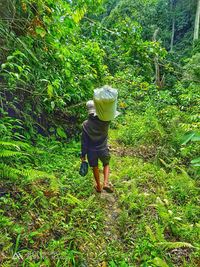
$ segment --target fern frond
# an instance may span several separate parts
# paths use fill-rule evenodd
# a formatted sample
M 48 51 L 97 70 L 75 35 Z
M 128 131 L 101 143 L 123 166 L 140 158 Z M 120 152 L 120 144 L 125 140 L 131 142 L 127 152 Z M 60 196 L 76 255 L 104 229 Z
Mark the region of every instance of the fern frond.
M 68 193 L 66 198 L 69 204 L 73 204 L 72 205 L 76 204 L 80 204 L 83 202 L 77 198 L 69 193 Z
M 11 167 L 5 164 L 0 164 L 0 178 L 7 178 L 14 179 L 14 180 L 18 178 L 21 173 L 21 171 Z
M 50 188 L 55 191 L 53 192 L 58 192 L 58 182 L 55 176 L 46 172 L 42 171 L 40 171 L 32 169 L 27 169 L 29 170 L 22 170 L 21 173 L 26 179 L 26 181 L 33 181 L 43 178 L 48 178 L 50 181 Z
M 0 146 L 8 147 L 11 148 L 9 147 L 13 148 L 17 148 L 15 149 L 20 150 L 20 147 L 16 144 L 12 142 L 2 141 L 0 141 Z
M 159 246 L 161 246 L 166 249 L 170 249 L 183 248 L 195 248 L 192 244 L 185 242 L 160 242 L 156 244 Z
M 28 179 L 26 180 L 33 180 L 43 178 L 50 178 L 54 177 L 54 176 L 43 171 L 40 171 L 32 169 L 25 169 L 23 170 L 22 171 L 22 175 Z
M 22 148 L 27 149 L 31 147 L 28 143 L 23 142 L 19 141 L 6 141 L 0 140 L 0 146 L 10 147 L 13 148 L 17 148 L 15 149 L 20 150 Z
M 0 151 L 0 158 L 11 157 L 24 155 L 24 153 L 17 151 L 7 150 L 4 150 Z
M 20 141 L 13 141 L 16 145 L 20 147 L 20 148 L 27 149 L 32 148 L 30 147 L 32 146 L 27 143 Z
M 0 164 L 0 178 L 5 178 L 12 179 L 14 180 L 19 178 L 20 176 L 25 178 L 26 179 L 22 181 L 25 182 L 25 183 L 30 181 L 32 182 L 39 179 L 44 178 L 48 178 L 50 182 L 50 187 L 54 192 L 58 192 L 58 188 L 59 188 L 58 182 L 55 176 L 51 174 L 49 174 L 45 172 L 32 169 L 25 170 L 25 169 L 20 170 L 9 166 L 5 164 Z
M 156 237 L 153 232 L 149 226 L 144 227 L 146 228 L 146 231 L 149 236 L 151 240 L 151 241 L 155 242 L 156 241 Z

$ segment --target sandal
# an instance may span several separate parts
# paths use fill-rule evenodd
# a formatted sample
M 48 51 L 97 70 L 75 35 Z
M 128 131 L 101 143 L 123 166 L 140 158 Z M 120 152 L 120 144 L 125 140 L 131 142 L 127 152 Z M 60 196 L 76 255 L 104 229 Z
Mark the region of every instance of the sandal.
M 97 189 L 97 186 L 94 186 L 95 189 L 97 193 L 101 193 L 101 190 Z
M 114 191 L 113 187 L 111 183 L 108 184 L 110 185 L 104 186 L 103 185 L 103 189 L 108 193 L 113 193 Z

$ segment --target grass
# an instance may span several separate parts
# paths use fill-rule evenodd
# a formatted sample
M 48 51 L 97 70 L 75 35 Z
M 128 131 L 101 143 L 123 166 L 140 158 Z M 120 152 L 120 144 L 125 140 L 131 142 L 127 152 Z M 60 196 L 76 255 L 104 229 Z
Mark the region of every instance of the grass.
M 57 191 L 51 187 L 48 178 L 44 176 L 25 183 L 19 179 L 13 182 L 8 179 L 1 180 L 0 211 L 0 262 L 1 266 L 106 266 L 110 267 L 161 266 L 174 266 L 193 267 L 198 266 L 199 256 L 200 213 L 198 200 L 198 181 L 193 179 L 184 171 L 168 170 L 152 161 L 144 160 L 140 157 L 118 153 L 122 148 L 116 141 L 117 130 L 111 130 L 111 144 L 113 150 L 111 164 L 111 179 L 115 187 L 115 193 L 112 197 L 105 194 L 101 196 L 94 192 L 92 173 L 83 178 L 78 173 L 80 164 L 78 155 L 79 149 L 79 144 L 75 142 L 68 144 L 49 141 L 43 138 L 38 141 L 37 148 L 40 152 L 25 164 L 24 168 L 33 168 L 37 170 L 55 174 Z

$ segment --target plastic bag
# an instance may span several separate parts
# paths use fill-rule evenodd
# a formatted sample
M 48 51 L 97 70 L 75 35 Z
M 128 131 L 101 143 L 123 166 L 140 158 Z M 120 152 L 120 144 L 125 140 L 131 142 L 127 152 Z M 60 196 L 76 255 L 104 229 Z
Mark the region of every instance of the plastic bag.
M 117 90 L 109 86 L 103 86 L 105 87 L 95 89 L 94 92 L 94 101 L 96 112 L 97 115 L 100 120 L 105 121 L 110 121 L 114 119 L 116 117 L 117 113 L 117 100 L 118 94 Z

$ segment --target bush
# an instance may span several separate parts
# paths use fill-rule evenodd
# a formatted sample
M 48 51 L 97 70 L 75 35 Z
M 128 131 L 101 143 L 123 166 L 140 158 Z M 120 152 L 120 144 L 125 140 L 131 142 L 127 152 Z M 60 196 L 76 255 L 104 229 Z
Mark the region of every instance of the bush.
M 165 132 L 163 128 L 159 122 L 155 111 L 153 108 L 149 108 L 144 114 L 145 115 L 141 115 L 130 113 L 128 113 L 125 117 L 124 125 L 120 128 L 118 135 L 118 140 L 126 145 L 133 145 L 137 147 L 137 146 L 144 145 L 160 145 L 165 134 Z

